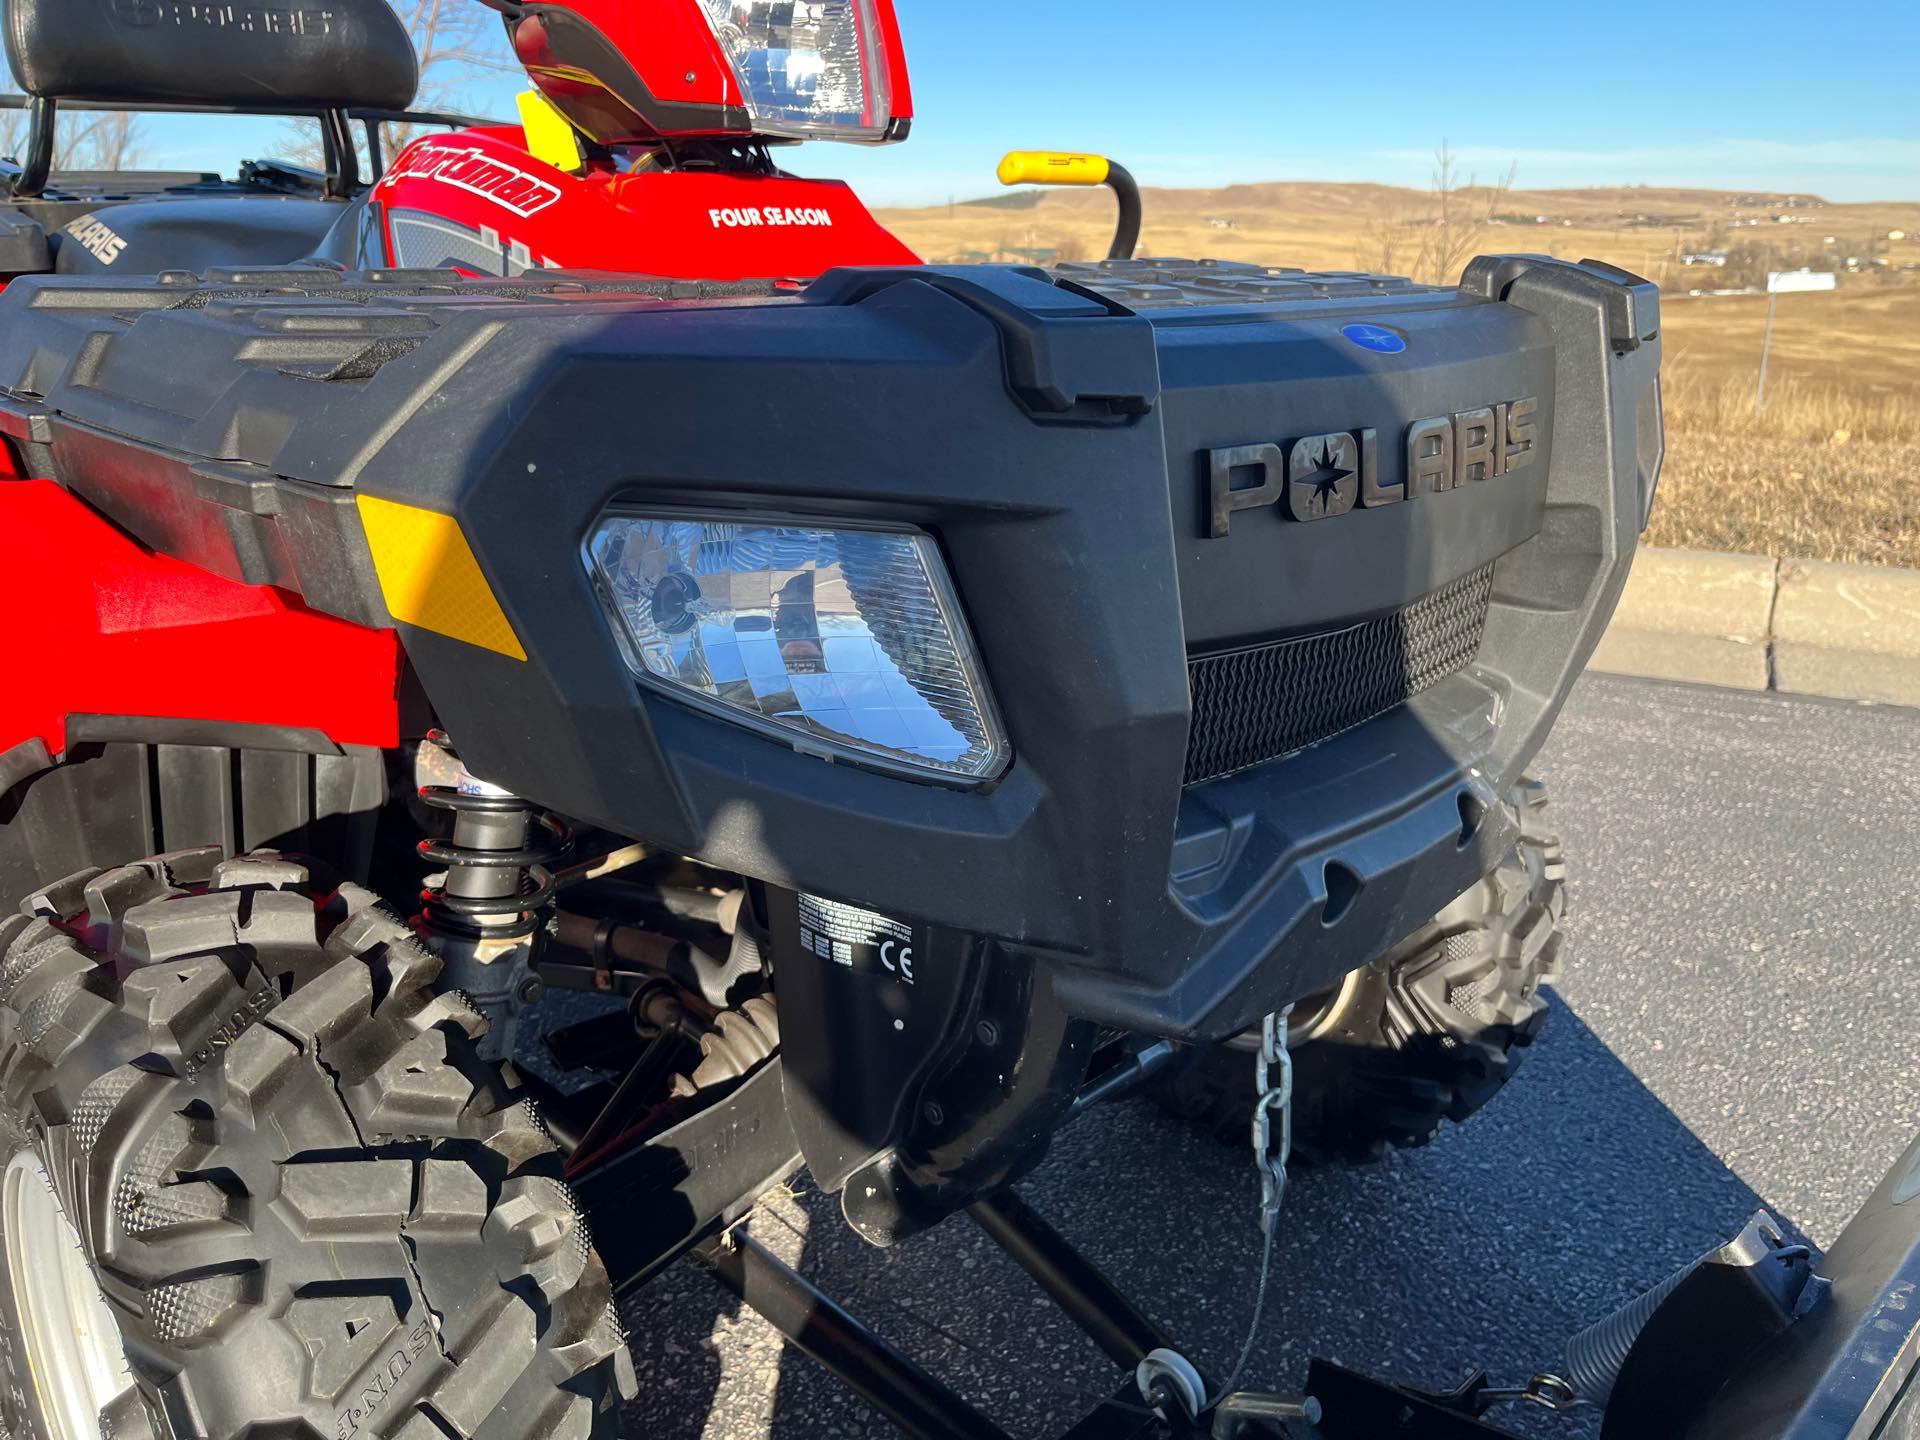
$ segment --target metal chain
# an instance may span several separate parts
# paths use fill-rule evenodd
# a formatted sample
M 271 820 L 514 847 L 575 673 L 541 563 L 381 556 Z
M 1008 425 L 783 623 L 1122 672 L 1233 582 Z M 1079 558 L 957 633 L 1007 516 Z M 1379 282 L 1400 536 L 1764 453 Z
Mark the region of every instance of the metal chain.
M 1233 1390 L 1251 1357 L 1262 1322 L 1269 1286 L 1277 1220 L 1284 1200 L 1291 1143 L 1292 1060 L 1286 1044 L 1292 1005 L 1264 1016 L 1255 1070 L 1256 1099 L 1251 1131 L 1255 1165 L 1260 1177 L 1259 1225 L 1264 1236 L 1259 1277 L 1249 1330 L 1235 1364 L 1206 1406 L 1213 1409 Z M 1276 1118 L 1278 1122 L 1278 1143 L 1273 1142 Z
M 1260 1328 L 1269 1285 L 1277 1221 L 1284 1202 L 1292 1143 L 1293 1066 L 1287 1042 L 1292 1005 L 1264 1016 L 1256 1065 L 1256 1101 L 1251 1130 L 1252 1149 L 1261 1184 L 1259 1224 L 1264 1235 L 1261 1268 L 1253 1315 L 1246 1339 L 1233 1370 L 1207 1403 L 1209 1410 L 1221 1410 L 1248 1363 Z M 1567 1380 L 1548 1372 L 1534 1375 L 1525 1386 L 1510 1390 L 1485 1390 L 1478 1397 L 1481 1410 L 1504 1404 L 1529 1403 L 1553 1411 L 1563 1411 L 1583 1404 Z M 1267 1402 L 1260 1414 L 1304 1417 L 1317 1424 L 1320 1418 L 1319 1404 L 1309 1397 L 1265 1396 L 1248 1398 Z
M 1291 1105 L 1293 1088 L 1293 1067 L 1287 1044 L 1287 1031 L 1292 1005 L 1264 1016 L 1261 1028 L 1261 1042 L 1256 1061 L 1256 1102 L 1252 1126 L 1252 1141 L 1255 1163 L 1261 1179 L 1260 1224 L 1264 1233 L 1271 1233 L 1284 1201 L 1292 1139 Z M 1279 1132 L 1277 1144 L 1273 1135 L 1276 1120 Z

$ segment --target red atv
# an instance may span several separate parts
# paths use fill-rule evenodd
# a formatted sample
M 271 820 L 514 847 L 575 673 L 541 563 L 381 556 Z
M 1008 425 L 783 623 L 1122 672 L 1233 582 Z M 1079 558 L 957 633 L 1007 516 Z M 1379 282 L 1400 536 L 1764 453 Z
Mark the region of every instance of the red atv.
M 1599 262 L 1483 257 L 1450 289 L 1375 276 L 1131 258 L 1139 198 L 1121 169 L 1090 157 L 1011 156 L 1002 176 L 1113 184 L 1122 205 L 1113 261 L 1057 268 L 923 267 L 843 187 L 783 170 L 790 141 L 904 139 L 911 93 L 888 0 L 496 0 L 534 87 L 516 127 L 413 114 L 414 56 L 384 0 L 295 7 L 172 0 L 5 0 L 7 49 L 33 122 L 0 216 L 0 528 L 12 663 L 0 695 L 0 890 L 23 903 L 0 927 L 1 1420 L 11 1436 L 520 1440 L 609 1435 L 632 1378 L 612 1300 L 689 1250 L 914 1436 L 995 1436 L 991 1424 L 731 1227 L 804 1163 L 862 1236 L 886 1246 L 966 1209 L 1127 1368 L 1127 1395 L 1077 1434 L 1312 1425 L 1325 1437 L 1479 1433 L 1494 1390 L 1425 1397 L 1317 1363 L 1303 1398 L 1238 1394 L 1200 1371 L 1010 1189 L 1087 1106 L 1143 1087 L 1255 1149 L 1263 1225 L 1277 1223 L 1290 1146 L 1309 1159 L 1366 1159 L 1484 1103 L 1535 1032 L 1558 951 L 1561 857 L 1523 773 L 1615 602 L 1660 469 L 1658 294 Z M 1742 1264 L 1781 1279 L 1727 1355 L 1697 1354 L 1711 1325 L 1671 1325 L 1651 1349 L 1615 1322 L 1530 1398 L 1613 1402 L 1620 1435 L 1690 1434 L 1726 1370 L 1798 1315 L 1812 1258 L 1762 1231 L 1702 1266 L 1658 1314 Z M 59 111 L 73 107 L 230 109 L 317 119 L 325 169 L 249 161 L 234 178 L 52 174 Z M 553 989 L 595 996 L 592 1018 L 558 1024 Z M 389 124 L 437 127 L 386 162 Z

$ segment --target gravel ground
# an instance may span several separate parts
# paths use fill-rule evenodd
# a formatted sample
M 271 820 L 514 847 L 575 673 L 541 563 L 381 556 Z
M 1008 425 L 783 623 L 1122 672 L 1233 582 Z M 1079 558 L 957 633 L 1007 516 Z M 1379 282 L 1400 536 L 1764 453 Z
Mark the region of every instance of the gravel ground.
M 1555 1362 L 1564 1337 L 1685 1260 L 1726 1239 L 1761 1205 L 1824 1245 L 1882 1175 L 1920 1120 L 1911 933 L 1920 914 L 1920 713 L 1594 677 L 1582 682 L 1539 768 L 1551 784 L 1574 870 L 1571 960 L 1545 1034 L 1518 1078 L 1482 1115 L 1428 1147 L 1362 1170 L 1298 1175 L 1276 1251 L 1273 1293 L 1246 1380 L 1276 1389 L 1299 1385 L 1310 1353 L 1436 1387 L 1483 1363 L 1502 1382 Z M 1014 1437 L 1053 1436 L 1113 1386 L 1113 1369 L 965 1219 L 883 1253 L 863 1246 L 841 1225 L 833 1199 L 804 1191 L 762 1208 L 754 1232 L 991 1414 Z M 1064 1135 L 1023 1193 L 1217 1373 L 1229 1364 L 1247 1327 L 1259 1249 L 1248 1160 L 1135 1101 L 1097 1113 Z M 627 1434 L 652 1440 L 891 1436 L 895 1431 L 685 1263 L 630 1300 L 625 1311 L 645 1400 L 630 1411 Z M 1586 1440 L 1598 1432 L 1590 1417 L 1530 1416 L 1527 1433 Z

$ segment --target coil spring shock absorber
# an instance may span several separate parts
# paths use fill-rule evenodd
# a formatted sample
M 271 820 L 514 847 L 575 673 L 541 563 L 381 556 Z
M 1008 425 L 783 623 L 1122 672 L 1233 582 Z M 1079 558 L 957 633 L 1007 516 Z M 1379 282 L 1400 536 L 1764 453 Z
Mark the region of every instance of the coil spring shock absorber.
M 418 789 L 422 803 L 454 815 L 450 838 L 421 840 L 417 849 L 422 859 L 446 870 L 443 884 L 422 890 L 421 932 L 443 958 L 442 987 L 462 989 L 491 1023 L 479 1049 L 489 1059 L 510 1057 L 519 1011 L 540 998 L 542 987 L 533 967 L 541 910 L 554 895 L 552 865 L 568 853 L 572 836 L 559 817 L 460 769 L 457 784 L 427 784 Z M 432 731 L 426 741 L 452 757 L 452 745 L 444 732 Z

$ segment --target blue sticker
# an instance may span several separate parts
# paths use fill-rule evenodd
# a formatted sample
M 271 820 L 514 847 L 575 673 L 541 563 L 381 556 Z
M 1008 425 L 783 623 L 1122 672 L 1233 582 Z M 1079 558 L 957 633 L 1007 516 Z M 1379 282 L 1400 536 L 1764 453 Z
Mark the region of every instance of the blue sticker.
M 1384 354 L 1395 354 L 1406 350 L 1406 341 L 1401 335 L 1394 331 L 1381 326 L 1363 323 L 1353 323 L 1343 327 L 1341 332 L 1348 340 L 1365 349 Z

